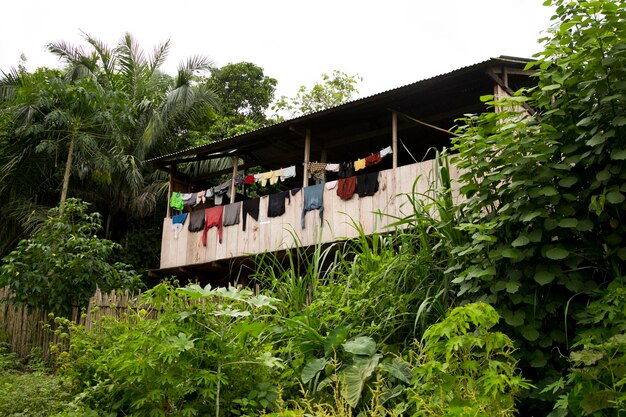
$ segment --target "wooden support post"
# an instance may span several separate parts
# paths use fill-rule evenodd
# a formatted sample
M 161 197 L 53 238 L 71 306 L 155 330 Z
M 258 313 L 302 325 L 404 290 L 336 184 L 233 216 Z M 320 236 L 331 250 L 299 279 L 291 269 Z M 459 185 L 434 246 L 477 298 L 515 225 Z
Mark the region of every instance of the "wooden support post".
M 308 179 L 309 175 L 308 170 L 308 164 L 310 161 L 310 150 L 311 138 L 310 129 L 306 129 L 305 143 L 304 154 L 304 170 L 303 187 L 307 187 L 308 185 Z
M 324 147 L 324 149 L 322 149 L 320 157 L 320 162 L 325 163 L 327 162 L 327 151 Z M 326 170 L 323 175 L 323 182 L 327 181 L 326 180 Z
M 398 130 L 397 125 L 397 113 L 394 111 L 392 111 L 392 168 L 398 168 L 398 145 L 397 140 L 398 142 L 397 134 Z
M 233 164 L 232 181 L 230 191 L 230 202 L 231 204 L 235 202 L 236 193 L 235 180 L 238 170 L 238 158 L 239 157 L 236 156 L 232 157 Z
M 169 180 L 167 198 L 167 211 L 166 213 L 167 217 L 171 217 L 172 214 L 170 204 L 171 198 L 173 191 L 173 182 L 174 176 L 176 172 L 176 164 L 172 164 L 171 166 L 170 164 L 169 175 Z

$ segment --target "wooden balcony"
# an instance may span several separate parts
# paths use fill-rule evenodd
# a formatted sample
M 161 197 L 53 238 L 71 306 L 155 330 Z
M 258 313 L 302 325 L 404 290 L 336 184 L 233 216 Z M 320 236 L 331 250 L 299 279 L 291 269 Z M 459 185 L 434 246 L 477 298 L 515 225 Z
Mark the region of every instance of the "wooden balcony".
M 222 243 L 218 241 L 217 228 L 208 229 L 207 246 L 203 246 L 201 240 L 202 232 L 193 233 L 188 231 L 186 223 L 178 238 L 175 238 L 170 218 L 165 218 L 163 224 L 161 259 L 161 269 L 183 268 L 197 266 L 204 264 L 293 248 L 297 241 L 302 246 L 309 246 L 318 243 L 327 243 L 355 237 L 359 234 L 351 222 L 358 222 L 366 234 L 388 231 L 387 225 L 394 221 L 393 216 L 403 217 L 413 212 L 407 196 L 412 192 L 414 184 L 417 180 L 415 192 L 424 193 L 428 191 L 433 177 L 434 159 L 379 172 L 379 191 L 373 196 L 360 198 L 356 193 L 349 201 L 342 201 L 336 194 L 336 188 L 331 190 L 324 188 L 324 219 L 321 223 L 318 211 L 307 212 L 305 219 L 305 228 L 301 229 L 301 216 L 303 204 L 303 191 L 301 190 L 286 202 L 286 212 L 281 217 L 267 218 L 268 196 L 260 198 L 260 213 L 258 222 L 248 216 L 246 231 L 242 230 L 242 224 L 224 227 Z M 452 172 L 454 178 L 457 172 Z

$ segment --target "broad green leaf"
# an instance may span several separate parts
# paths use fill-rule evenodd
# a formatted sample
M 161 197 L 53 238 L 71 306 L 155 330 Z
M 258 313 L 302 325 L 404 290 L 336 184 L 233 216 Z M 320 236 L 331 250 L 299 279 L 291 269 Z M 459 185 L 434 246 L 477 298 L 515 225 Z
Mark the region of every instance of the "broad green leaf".
M 580 351 L 575 351 L 571 353 L 570 357 L 572 361 L 576 362 L 580 362 L 587 366 L 595 365 L 594 364 L 605 356 L 603 353 L 599 351 L 590 349 L 584 349 Z
M 592 221 L 588 219 L 582 219 L 584 220 L 579 220 L 575 228 L 579 231 L 584 232 L 593 230 L 594 225 Z
M 355 355 L 359 355 L 372 356 L 376 351 L 376 343 L 371 337 L 365 336 L 359 336 L 342 344 L 345 351 L 351 353 Z
M 564 178 L 559 181 L 559 185 L 563 187 L 568 188 L 572 186 L 578 182 L 578 178 L 574 176 L 570 176 Z
M 244 311 L 236 309 L 234 309 L 229 306 L 225 309 L 216 311 L 217 312 L 212 313 L 213 315 L 218 316 L 224 316 L 233 318 L 250 316 L 252 314 L 248 311 Z
M 623 194 L 621 192 L 617 191 L 613 191 L 606 194 L 606 201 L 607 201 L 612 204 L 619 204 L 623 202 L 624 202 L 625 198 Z
M 532 221 L 535 218 L 545 213 L 542 211 L 537 210 L 530 213 L 527 213 L 523 215 L 522 214 L 521 221 L 526 222 Z
M 600 133 L 597 133 L 590 139 L 585 143 L 590 146 L 595 146 L 599 145 L 603 143 L 607 140 L 607 138 L 604 134 Z
M 393 376 L 406 384 L 410 384 L 413 376 L 412 368 L 410 364 L 402 359 L 396 357 L 392 357 L 391 361 L 387 360 L 380 364 Z
M 540 191 L 541 194 L 545 196 L 552 196 L 560 194 L 559 193 L 557 189 L 551 186 L 545 186 L 547 187 L 543 187 Z
M 341 374 L 342 386 L 342 394 L 350 406 L 355 407 L 358 405 L 364 385 L 374 372 L 382 356 L 379 353 L 369 358 L 361 359 L 357 359 L 343 370 Z
M 276 307 L 272 304 L 278 303 L 282 300 L 279 299 L 266 296 L 266 295 L 259 294 L 249 298 L 247 301 L 248 303 L 256 308 L 269 307 L 276 310 Z
M 521 331 L 523 337 L 529 341 L 534 341 L 538 339 L 540 335 L 540 333 L 534 327 L 530 326 L 524 326 Z
M 546 252 L 546 256 L 551 259 L 555 260 L 559 260 L 564 259 L 569 255 L 569 251 L 566 249 L 556 246 L 558 247 L 553 247 L 547 250 Z
M 542 87 L 543 92 L 544 91 L 549 91 L 556 90 L 562 87 L 561 86 L 560 84 L 552 84 Z
M 519 247 L 527 245 L 530 241 L 528 237 L 524 235 L 521 235 L 510 244 L 514 247 Z
M 508 282 L 507 280 L 505 287 L 507 292 L 512 294 L 517 292 L 520 286 L 520 284 L 518 281 L 510 280 Z
M 285 367 L 284 366 L 281 359 L 277 357 L 275 357 L 269 352 L 265 352 L 259 356 L 257 356 L 256 360 L 261 364 L 269 368 L 283 369 Z
M 324 342 L 324 352 L 325 356 L 329 355 L 333 351 L 340 345 L 344 342 L 352 326 L 351 324 L 339 326 L 334 329 L 329 333 Z
M 596 179 L 601 182 L 603 182 L 609 180 L 611 177 L 611 175 L 609 171 L 608 170 L 604 170 L 599 172 L 596 174 Z
M 552 272 L 545 270 L 541 271 L 538 271 L 534 276 L 534 280 L 541 285 L 545 285 L 550 283 L 555 279 L 555 275 Z
M 526 315 L 525 315 L 524 311 L 520 310 L 518 310 L 514 312 L 510 311 L 507 312 L 502 315 L 507 324 L 511 326 L 519 326 L 523 324 Z
M 611 159 L 616 160 L 626 160 L 626 149 L 619 149 L 621 150 L 616 150 L 612 151 L 611 155 Z
M 612 122 L 613 126 L 626 126 L 626 116 L 618 116 L 614 118 Z
M 578 222 L 579 221 L 575 218 L 564 218 L 566 219 L 561 219 L 558 224 L 559 224 L 560 227 L 565 228 L 573 228 L 577 226 Z
M 301 377 L 303 384 L 306 384 L 317 376 L 318 373 L 322 371 L 328 362 L 323 358 L 315 358 L 309 360 L 305 365 L 302 372 Z
M 515 248 L 506 248 L 500 251 L 501 255 L 501 256 L 505 258 L 516 259 L 520 259 L 523 255 L 521 251 Z

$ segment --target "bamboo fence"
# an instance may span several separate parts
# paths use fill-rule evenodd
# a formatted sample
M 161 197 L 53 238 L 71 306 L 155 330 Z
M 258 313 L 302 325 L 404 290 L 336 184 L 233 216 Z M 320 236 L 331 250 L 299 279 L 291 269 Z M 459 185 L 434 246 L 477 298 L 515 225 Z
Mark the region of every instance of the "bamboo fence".
M 48 311 L 41 309 L 15 305 L 9 301 L 10 291 L 6 288 L 0 288 L 0 341 L 7 344 L 10 351 L 16 353 L 23 361 L 35 355 L 47 361 L 50 357 L 50 348 L 52 344 L 67 343 L 55 330 L 54 316 Z M 135 295 L 127 291 L 123 292 L 114 291 L 107 293 L 97 289 L 89 301 L 87 309 L 83 314 L 75 305 L 72 309 L 71 320 L 90 329 L 104 317 L 113 317 L 120 318 L 132 311 L 139 303 L 141 293 Z

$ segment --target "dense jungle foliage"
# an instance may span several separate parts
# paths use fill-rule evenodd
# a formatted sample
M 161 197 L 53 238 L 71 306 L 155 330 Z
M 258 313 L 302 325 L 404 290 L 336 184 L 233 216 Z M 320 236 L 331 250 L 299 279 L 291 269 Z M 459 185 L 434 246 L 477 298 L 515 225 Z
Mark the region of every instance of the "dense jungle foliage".
M 459 120 L 453 151 L 440 153 L 430 192 L 410 196 L 414 215 L 397 220 L 395 233 L 366 236 L 309 252 L 297 249 L 287 254 L 287 263 L 268 254 L 258 257 L 253 279 L 262 288 L 258 294 L 241 287 L 215 288 L 164 282 L 146 292 L 139 307 L 120 319 L 105 319 L 91 332 L 59 315 L 55 320 L 58 334 L 67 335 L 68 343 L 57 346 L 53 373 L 33 382 L 7 365 L 0 375 L 0 409 L 12 417 L 33 406 L 21 395 L 19 405 L 3 404 L 21 384 L 29 389 L 39 382 L 56 395 L 33 394 L 32 400 L 50 402 L 49 415 L 64 416 L 482 416 L 626 416 L 626 224 L 626 10 L 619 1 L 546 1 L 555 8 L 554 24 L 542 40 L 545 49 L 530 66 L 539 85 L 506 98 L 483 97 L 493 111 Z M 40 141 L 52 120 L 28 120 L 28 107 L 5 106 L 3 125 L 18 129 L 25 154 L 37 159 L 52 140 L 77 140 L 75 172 L 95 173 L 98 150 L 90 150 L 90 124 L 69 125 L 71 134 Z M 81 248 L 100 248 L 98 262 L 110 255 L 115 246 L 105 239 L 90 240 L 92 233 L 82 236 L 71 225 L 100 228 L 99 217 L 87 214 L 81 202 L 69 199 L 43 226 L 73 233 Z M 20 282 L 16 274 L 54 245 L 36 230 L 30 240 L 22 242 L 3 262 L 2 283 Z M 160 128 L 185 129 L 174 116 L 171 124 L 159 125 L 139 102 L 134 114 L 152 128 L 135 131 L 134 135 L 160 138 Z M 42 71 L 31 75 L 15 74 L 15 78 L 41 82 L 39 77 L 59 77 L 55 71 Z M 199 86 L 165 79 L 160 87 L 169 94 L 176 88 Z M 0 90 L 6 100 L 16 90 L 39 106 L 40 99 L 12 86 Z M 68 118 L 85 121 L 104 109 L 86 109 Z M 96 40 L 90 41 L 102 50 L 94 59 L 94 68 L 111 58 Z M 450 162 L 462 169 L 459 184 L 450 182 Z M 92 71 L 97 86 L 119 80 Z M 1 140 L 11 143 L 13 130 L 1 129 Z M 79 208 L 86 217 L 74 223 L 68 218 Z M 103 186 L 117 187 L 112 169 Z M 0 364 L 16 364 L 8 353 L 1 354 Z M 41 178 L 53 167 L 42 157 Z M 5 164 L 26 164 L 26 159 L 2 159 Z M 26 269 L 35 282 L 45 281 L 34 270 Z M 15 196 L 16 190 L 4 186 L 2 196 Z M 255 112 L 252 100 L 243 106 L 246 114 Z M 190 122 L 196 127 L 209 122 L 201 117 Z M 460 187 L 461 199 L 453 198 L 453 187 Z M 159 65 L 147 58 L 145 70 Z M 116 92 L 124 96 L 123 77 Z M 70 240 L 61 249 L 73 253 Z M 150 114 L 161 114 L 155 101 Z M 61 185 L 63 169 L 54 171 Z M 86 57 L 71 49 L 70 57 Z M 117 264 L 131 277 L 130 268 Z

